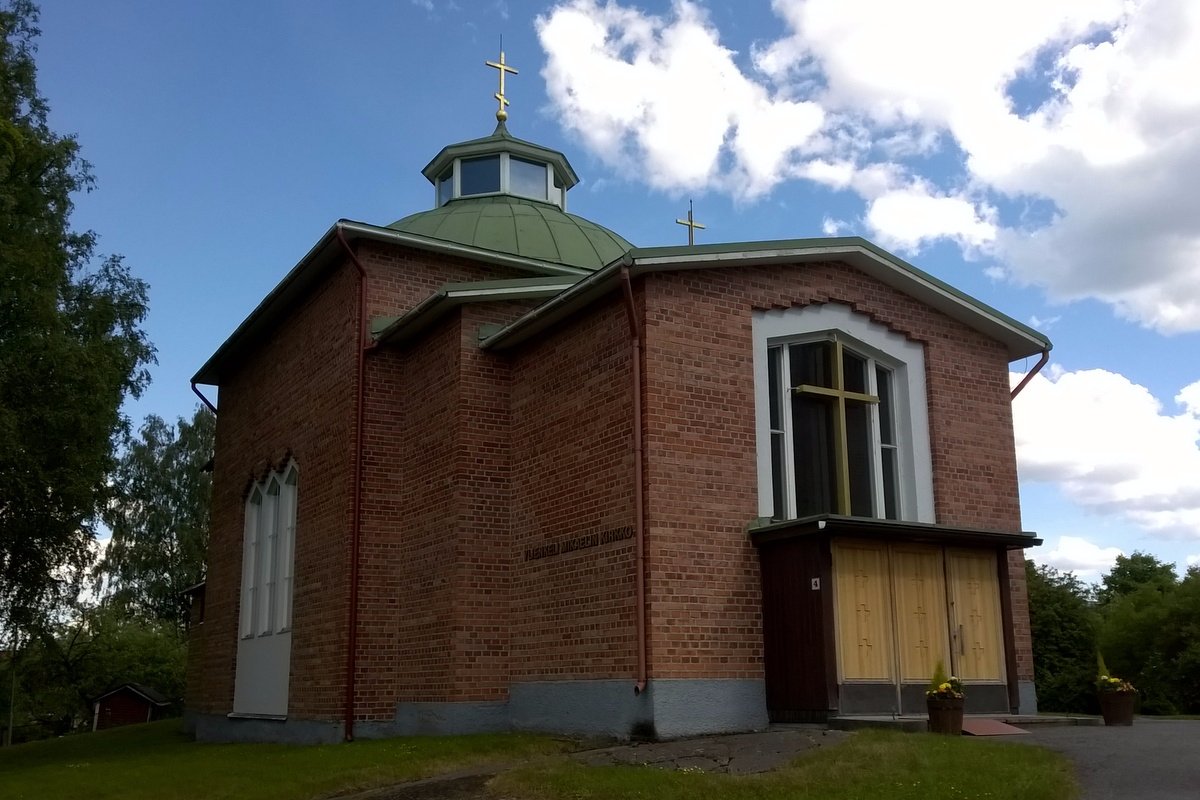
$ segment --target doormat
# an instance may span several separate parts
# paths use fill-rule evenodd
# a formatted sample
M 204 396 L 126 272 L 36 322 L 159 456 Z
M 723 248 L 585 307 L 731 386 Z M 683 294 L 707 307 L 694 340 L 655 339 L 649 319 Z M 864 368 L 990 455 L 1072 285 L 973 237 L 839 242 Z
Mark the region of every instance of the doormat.
M 1028 734 L 1029 732 L 1004 722 L 995 719 L 970 717 L 964 718 L 962 729 L 963 735 L 982 736 L 1014 735 L 1023 734 Z

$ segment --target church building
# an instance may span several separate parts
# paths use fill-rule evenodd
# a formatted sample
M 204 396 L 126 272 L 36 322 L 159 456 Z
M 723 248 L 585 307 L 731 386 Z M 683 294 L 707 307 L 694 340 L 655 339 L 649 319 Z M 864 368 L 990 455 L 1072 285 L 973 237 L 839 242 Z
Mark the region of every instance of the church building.
M 1023 549 L 1040 542 L 1021 527 L 1009 380 L 1009 362 L 1050 353 L 1047 338 L 859 237 L 821 238 L 642 248 L 567 210 L 578 177 L 565 155 L 509 133 L 502 80 L 495 132 L 443 148 L 424 169 L 434 207 L 385 226 L 338 220 L 197 372 L 193 384 L 219 387 L 208 571 L 190 633 L 187 720 L 199 739 L 315 742 L 392 735 L 528 730 L 655 738 L 759 729 L 774 721 L 817 721 L 862 714 L 924 714 L 924 689 L 939 659 L 966 684 L 968 713 L 1036 711 Z

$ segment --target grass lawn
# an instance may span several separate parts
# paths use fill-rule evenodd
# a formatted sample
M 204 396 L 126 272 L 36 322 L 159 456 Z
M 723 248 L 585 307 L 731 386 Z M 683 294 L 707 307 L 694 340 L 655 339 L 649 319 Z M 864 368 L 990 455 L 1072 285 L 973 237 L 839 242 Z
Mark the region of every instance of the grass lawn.
M 646 767 L 585 767 L 560 759 L 512 770 L 492 780 L 490 790 L 514 800 L 653 798 L 657 800 L 749 800 L 808 800 L 959 800 L 965 798 L 987 798 L 995 800 L 1066 800 L 1077 796 L 1078 788 L 1065 757 L 1034 746 L 971 738 L 869 730 L 859 732 L 839 746 L 803 754 L 788 768 L 763 775 L 735 776 L 669 771 Z
M 425 777 L 485 763 L 513 763 L 570 749 L 571 743 L 550 737 L 520 734 L 406 738 L 321 746 L 300 746 L 257 744 L 197 744 L 182 733 L 177 719 L 92 734 L 84 734 L 0 749 L 0 797 L 4 800 L 101 800 L 105 798 L 175 800 L 236 798 L 240 800 L 303 800 Z
M 1069 764 L 1062 756 L 1034 746 L 979 739 L 863 730 L 839 745 L 804 753 L 786 769 L 757 776 L 728 776 L 640 767 L 584 767 L 560 755 L 573 744 L 553 737 L 518 734 L 406 738 L 322 746 L 247 744 L 196 744 L 181 733 L 178 720 L 95 733 L 0 749 L 0 798 L 7 800 L 111 798 L 174 800 L 237 798 L 241 800 L 307 800 L 426 777 L 486 763 L 523 764 L 493 779 L 488 790 L 510 800 L 619 800 L 627 798 L 730 800 L 776 798 L 838 800 L 946 800 L 968 798 L 1027 800 L 1068 800 L 1078 795 Z

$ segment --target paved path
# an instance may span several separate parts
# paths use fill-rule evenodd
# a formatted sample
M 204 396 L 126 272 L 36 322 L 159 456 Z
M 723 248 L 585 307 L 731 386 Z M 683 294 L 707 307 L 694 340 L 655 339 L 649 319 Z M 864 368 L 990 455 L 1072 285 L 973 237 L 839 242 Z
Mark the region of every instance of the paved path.
M 1198 800 L 1200 796 L 1200 721 L 1164 720 L 1139 717 L 1131 727 L 1079 726 L 1029 726 L 1029 736 L 997 737 L 1004 740 L 1038 744 L 1063 753 L 1075 763 L 1082 790 L 1081 800 L 1110 800 L 1134 798 L 1138 800 Z

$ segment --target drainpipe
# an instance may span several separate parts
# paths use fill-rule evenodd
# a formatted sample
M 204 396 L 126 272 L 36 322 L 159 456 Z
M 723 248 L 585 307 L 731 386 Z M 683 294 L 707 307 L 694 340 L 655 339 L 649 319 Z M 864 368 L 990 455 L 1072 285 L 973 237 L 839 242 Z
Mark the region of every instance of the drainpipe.
M 191 381 L 191 390 L 196 394 L 206 407 L 212 412 L 214 416 L 217 416 L 218 412 L 216 407 L 203 395 L 197 386 L 197 382 Z
M 1036 376 L 1049 360 L 1050 350 L 1048 349 L 1042 352 L 1039 360 L 1031 371 L 1025 375 L 1016 387 L 1011 391 L 1010 400 L 1015 398 L 1032 379 Z
M 335 227 L 336 238 L 355 268 L 358 276 L 357 309 L 357 343 L 355 433 L 353 463 L 349 584 L 348 637 L 346 669 L 347 674 L 344 707 L 344 739 L 349 742 L 354 740 L 355 689 L 358 612 L 358 591 L 362 493 L 361 486 L 365 381 L 365 356 L 369 346 L 366 333 L 366 272 L 354 251 L 345 237 L 340 220 Z
M 641 330 L 637 317 L 628 266 L 623 265 L 620 270 L 626 310 L 630 327 L 632 381 L 631 388 L 633 415 L 634 487 L 636 571 L 635 575 L 636 595 L 636 606 L 635 610 L 638 670 L 634 690 L 636 696 L 645 690 L 648 681 L 645 598 L 645 522 L 643 488 L 644 474 L 642 426 L 641 357 L 642 347 Z

